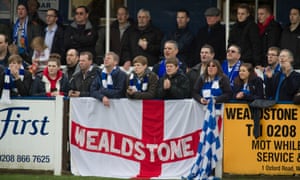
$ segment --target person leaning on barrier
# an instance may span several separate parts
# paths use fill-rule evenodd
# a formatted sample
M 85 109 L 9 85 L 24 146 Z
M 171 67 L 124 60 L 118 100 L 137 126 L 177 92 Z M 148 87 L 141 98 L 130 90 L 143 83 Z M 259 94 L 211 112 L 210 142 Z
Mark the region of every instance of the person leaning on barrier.
M 252 101 L 256 99 L 264 99 L 263 80 L 259 77 L 256 74 L 252 65 L 253 64 L 247 63 L 242 63 L 239 69 L 239 76 L 235 78 L 234 82 L 233 93 L 233 99 L 249 101 Z
M 190 87 L 189 80 L 185 74 L 181 71 L 179 69 L 179 62 L 177 58 L 171 58 L 166 60 L 166 73 L 164 76 L 159 79 L 157 93 L 158 98 L 163 99 L 183 99 L 188 97 L 190 93 Z
M 194 87 L 193 91 L 193 95 L 192 95 L 195 100 L 200 103 L 206 105 L 208 104 L 210 100 L 213 100 L 215 104 L 216 103 L 223 103 L 228 101 L 232 96 L 232 90 L 230 84 L 229 78 L 224 74 L 220 64 L 217 60 L 210 60 L 207 65 L 204 74 L 199 77 Z
M 151 99 L 155 98 L 157 87 L 158 82 L 158 78 L 157 75 L 148 68 L 148 62 L 146 57 L 142 56 L 138 56 L 133 59 L 134 70 L 129 74 L 127 84 L 127 92 L 126 94 L 128 98 L 135 99 Z
M 266 78 L 265 82 L 266 86 L 265 88 L 266 94 L 267 99 L 272 99 L 278 101 L 292 101 L 295 95 L 298 91 L 300 87 L 300 73 L 296 72 L 293 68 L 292 64 L 294 60 L 293 55 L 291 51 L 287 49 L 284 49 L 280 51 L 279 57 L 279 61 L 281 69 L 282 70 L 278 72 L 273 75 L 272 71 L 270 70 L 266 70 L 265 74 L 267 78 Z
M 68 94 L 69 86 L 68 80 L 66 76 L 65 76 L 60 68 L 60 60 L 61 56 L 60 55 L 56 53 L 52 53 L 51 55 L 50 53 L 49 59 L 47 65 L 43 71 L 41 76 L 36 76 L 32 85 L 31 92 L 32 96 L 46 96 L 50 97 L 55 96 L 65 96 Z
M 68 95 L 71 97 L 86 97 L 90 96 L 90 87 L 94 79 L 96 78 L 97 74 L 100 70 L 98 67 L 93 65 L 93 56 L 91 52 L 85 51 L 80 53 L 79 61 L 80 71 L 75 74 L 70 81 L 70 89 Z
M 107 52 L 104 58 L 104 67 L 102 70 L 93 81 L 91 86 L 90 93 L 91 97 L 93 97 L 103 102 L 104 106 L 110 107 L 110 98 L 121 98 L 125 97 L 126 87 L 126 81 L 127 77 L 126 73 L 121 70 L 118 66 L 119 61 L 119 57 L 116 53 L 112 52 Z
M 3 72 L 3 69 L 0 76 L 0 81 L 1 95 L 6 90 L 10 92 L 10 97 L 15 96 L 28 96 L 30 91 L 30 89 L 32 82 L 32 77 L 30 73 L 22 67 L 22 58 L 18 55 L 11 55 L 8 59 L 8 67 L 5 68 Z

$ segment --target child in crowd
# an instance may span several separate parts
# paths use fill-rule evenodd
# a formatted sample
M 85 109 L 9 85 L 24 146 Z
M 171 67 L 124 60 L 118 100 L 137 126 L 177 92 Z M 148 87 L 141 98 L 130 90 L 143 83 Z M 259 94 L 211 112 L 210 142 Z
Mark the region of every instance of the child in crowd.
M 47 62 L 50 54 L 50 52 L 47 46 L 46 45 L 43 37 L 42 37 L 39 36 L 34 38 L 31 44 L 32 49 L 34 50 L 32 58 L 32 64 L 29 68 L 30 72 L 34 75 L 32 76 L 38 75 L 36 74 L 41 73 L 44 67 L 47 66 Z

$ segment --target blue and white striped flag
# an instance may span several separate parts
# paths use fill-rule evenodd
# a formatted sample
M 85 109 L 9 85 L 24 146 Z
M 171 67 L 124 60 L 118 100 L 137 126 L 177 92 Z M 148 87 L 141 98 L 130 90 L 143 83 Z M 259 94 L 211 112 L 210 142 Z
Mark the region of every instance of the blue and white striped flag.
M 219 131 L 217 123 L 215 105 L 212 100 L 208 104 L 203 126 L 202 131 L 200 136 L 200 140 L 199 144 L 198 149 L 197 159 L 194 165 L 192 166 L 190 175 L 185 179 L 192 180 L 196 178 L 197 178 L 201 180 L 212 179 L 219 179 L 215 177 L 214 178 L 214 174 L 212 174 L 214 168 L 216 167 L 217 163 L 222 157 L 221 147 L 219 135 Z

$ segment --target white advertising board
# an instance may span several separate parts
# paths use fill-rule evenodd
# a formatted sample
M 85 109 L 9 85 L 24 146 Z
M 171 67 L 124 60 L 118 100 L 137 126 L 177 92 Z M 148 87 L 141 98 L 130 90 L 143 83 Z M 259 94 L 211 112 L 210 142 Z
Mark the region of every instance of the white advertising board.
M 58 99 L 40 100 L 28 100 L 24 99 L 20 100 L 12 100 L 12 104 L 8 105 L 0 105 L 0 168 L 7 169 L 19 169 L 42 170 L 54 170 L 55 174 L 59 174 L 61 170 L 62 124 L 62 98 L 56 98 Z

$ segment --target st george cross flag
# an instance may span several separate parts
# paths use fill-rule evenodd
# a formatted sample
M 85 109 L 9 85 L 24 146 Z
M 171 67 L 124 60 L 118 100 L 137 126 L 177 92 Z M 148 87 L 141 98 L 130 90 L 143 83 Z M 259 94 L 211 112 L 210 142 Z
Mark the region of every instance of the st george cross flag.
M 189 174 L 191 165 L 196 161 L 197 150 L 203 122 L 204 114 L 203 106 L 192 99 L 163 101 L 161 100 L 131 100 L 125 99 L 115 100 L 111 100 L 110 107 L 106 107 L 98 100 L 91 98 L 71 98 L 70 103 L 70 140 L 71 162 L 71 171 L 74 175 L 110 177 L 121 178 L 138 178 L 147 179 L 151 178 L 168 179 L 178 179 Z
M 199 143 L 197 159 L 194 165 L 192 166 L 190 175 L 186 179 L 191 180 L 197 178 L 201 180 L 212 179 L 219 179 L 214 177 L 213 173 L 213 169 L 216 168 L 218 162 L 221 158 L 222 154 L 221 149 L 221 144 L 219 136 L 219 130 L 216 115 L 215 105 L 211 99 L 207 107 L 201 135 Z

